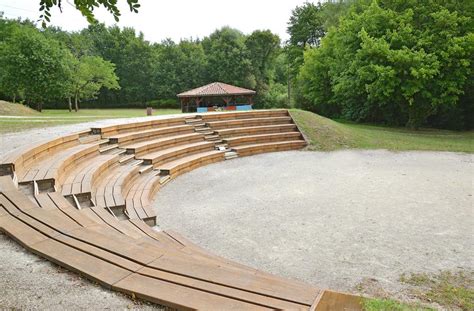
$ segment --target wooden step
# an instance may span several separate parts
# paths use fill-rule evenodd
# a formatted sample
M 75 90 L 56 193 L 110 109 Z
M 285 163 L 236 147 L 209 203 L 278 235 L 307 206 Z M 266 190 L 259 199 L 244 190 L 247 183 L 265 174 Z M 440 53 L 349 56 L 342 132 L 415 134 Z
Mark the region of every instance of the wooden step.
M 99 149 L 99 151 L 101 154 L 114 149 L 117 149 L 119 145 L 117 144 L 111 144 L 106 146 L 105 146 Z
M 234 151 L 229 151 L 225 153 L 225 159 L 228 160 L 233 159 L 238 157 L 238 153 Z
M 132 160 L 133 158 L 134 160 L 135 155 L 133 154 L 125 154 L 127 155 L 123 155 L 119 160 L 119 163 L 122 164 L 124 164 Z
M 162 185 L 163 185 L 170 181 L 171 178 L 170 175 L 165 175 L 161 176 L 159 183 Z

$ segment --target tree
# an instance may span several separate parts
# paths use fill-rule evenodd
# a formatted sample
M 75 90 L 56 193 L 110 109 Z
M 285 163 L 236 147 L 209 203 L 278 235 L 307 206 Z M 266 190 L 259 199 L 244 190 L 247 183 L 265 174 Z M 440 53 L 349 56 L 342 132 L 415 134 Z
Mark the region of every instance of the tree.
M 96 97 L 101 88 L 114 89 L 119 89 L 118 79 L 114 72 L 115 66 L 110 62 L 104 60 L 100 57 L 96 56 L 83 56 L 78 60 L 77 60 L 72 64 L 73 68 L 72 70 L 73 74 L 69 87 L 69 98 L 74 97 L 74 108 L 76 112 L 79 110 L 79 101 L 82 99 L 91 99 Z M 71 102 L 69 99 L 69 109 L 71 112 Z
M 80 11 L 83 16 L 87 18 L 88 22 L 92 24 L 97 23 L 93 11 L 96 7 L 102 6 L 113 15 L 114 19 L 118 22 L 121 14 L 117 6 L 117 0 L 74 0 L 74 5 L 76 9 Z M 49 24 L 51 15 L 50 11 L 52 7 L 57 6 L 61 11 L 62 7 L 62 0 L 40 0 L 40 6 L 39 10 L 43 13 L 39 16 L 43 27 L 45 29 L 48 22 Z M 137 13 L 140 6 L 137 0 L 126 0 L 129 6 L 131 12 Z
M 159 98 L 174 98 L 179 93 L 189 89 L 194 88 L 208 82 L 205 78 L 206 63 L 205 56 L 203 49 L 199 42 L 187 41 L 181 41 L 178 45 L 169 39 L 164 41 L 160 45 L 155 45 L 156 57 L 156 62 L 154 65 L 153 82 L 154 84 L 153 89 Z
M 0 66 L 3 70 L 0 83 L 4 94 L 9 94 L 14 97 L 21 94 L 28 102 L 36 104 L 37 110 L 41 111 L 43 102 L 59 98 L 63 98 L 65 87 L 70 78 L 70 73 L 68 65 L 66 61 L 70 56 L 69 52 L 65 49 L 55 40 L 46 37 L 34 28 L 29 26 L 20 26 L 13 28 L 12 33 L 0 45 Z
M 256 80 L 256 90 L 258 94 L 263 96 L 268 90 L 270 83 L 273 78 L 274 67 L 276 56 L 278 55 L 280 42 L 280 38 L 269 30 L 257 30 L 245 39 L 245 44 L 248 54 L 248 58 L 251 63 L 251 70 Z
M 299 80 L 303 86 L 304 97 L 316 111 L 324 110 L 325 105 L 336 105 L 342 116 L 352 120 L 404 124 L 412 128 L 418 128 L 439 111 L 454 110 L 466 92 L 469 81 L 473 80 L 472 59 L 474 45 L 472 5 L 467 2 L 432 0 L 430 6 L 419 0 L 404 1 L 398 0 L 386 0 L 355 4 L 349 13 L 342 18 L 337 28 L 332 29 L 322 41 L 321 46 L 317 51 L 306 51 L 305 63 L 300 73 Z
M 212 81 L 218 81 L 250 88 L 254 88 L 256 83 L 255 78 L 251 72 L 251 62 L 247 57 L 247 53 L 245 43 L 245 37 L 240 31 L 227 27 L 223 27 L 213 33 L 202 41 L 202 44 L 206 55 L 207 65 L 207 76 Z

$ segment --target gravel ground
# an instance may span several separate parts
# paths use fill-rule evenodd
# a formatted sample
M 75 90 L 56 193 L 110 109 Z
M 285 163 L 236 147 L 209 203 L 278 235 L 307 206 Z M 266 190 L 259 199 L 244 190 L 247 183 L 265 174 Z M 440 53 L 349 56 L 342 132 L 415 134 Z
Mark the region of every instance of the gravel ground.
M 397 153 L 381 151 L 283 152 L 236 159 L 207 166 L 186 174 L 171 182 L 158 193 L 155 202 L 160 227 L 175 229 L 198 244 L 219 255 L 276 274 L 305 281 L 318 286 L 342 291 L 361 292 L 378 295 L 385 293 L 405 300 L 404 287 L 398 280 L 403 272 L 433 272 L 444 270 L 474 269 L 473 155 L 441 152 L 409 152 Z
M 328 153 L 308 152 L 284 152 L 237 159 L 204 167 L 184 175 L 171 182 L 157 194 L 156 206 L 160 227 L 175 229 L 200 245 L 222 256 L 280 275 L 303 280 L 321 287 L 351 291 L 359 284 L 393 294 L 400 293 L 402 286 L 397 280 L 402 272 L 432 272 L 441 269 L 473 269 L 474 250 L 473 245 L 473 156 L 465 154 L 426 152 L 341 151 Z M 26 251 L 4 235 L 0 235 L 0 278 L 1 282 L 0 309 L 64 309 L 67 302 L 67 309 L 157 309 L 157 306 L 135 302 L 120 294 L 106 290 Z M 30 142 L 59 136 L 94 126 L 137 121 L 145 118 L 107 120 L 0 135 L 0 155 Z

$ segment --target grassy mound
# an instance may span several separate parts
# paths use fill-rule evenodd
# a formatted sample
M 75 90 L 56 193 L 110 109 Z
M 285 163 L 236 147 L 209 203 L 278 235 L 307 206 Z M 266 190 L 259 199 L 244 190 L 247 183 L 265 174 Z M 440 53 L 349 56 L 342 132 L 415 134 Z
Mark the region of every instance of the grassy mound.
M 12 103 L 0 100 L 0 116 L 30 116 L 39 115 L 40 113 L 28 107 L 21 104 Z
M 291 114 L 295 121 L 310 143 L 307 149 L 326 151 L 351 148 L 366 149 L 384 149 L 396 151 L 415 150 L 445 151 L 474 153 L 474 131 L 458 132 L 442 130 L 430 129 L 419 130 L 415 131 L 404 128 L 398 128 L 350 123 L 343 123 L 325 118 L 313 113 L 300 110 L 290 110 Z

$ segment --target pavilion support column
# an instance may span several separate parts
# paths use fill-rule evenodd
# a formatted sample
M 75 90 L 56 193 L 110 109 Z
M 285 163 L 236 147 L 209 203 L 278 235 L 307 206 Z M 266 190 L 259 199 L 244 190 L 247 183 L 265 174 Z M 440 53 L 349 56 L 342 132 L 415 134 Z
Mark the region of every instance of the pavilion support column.
M 251 95 L 249 96 L 248 97 L 248 103 L 249 105 L 253 105 L 253 96 Z
M 203 98 L 201 97 L 197 97 L 193 100 L 195 100 L 196 106 L 196 112 L 198 107 L 199 108 L 201 103 L 203 100 Z
M 226 106 L 227 107 L 232 98 L 233 97 L 223 97 L 223 101 L 225 102 Z

